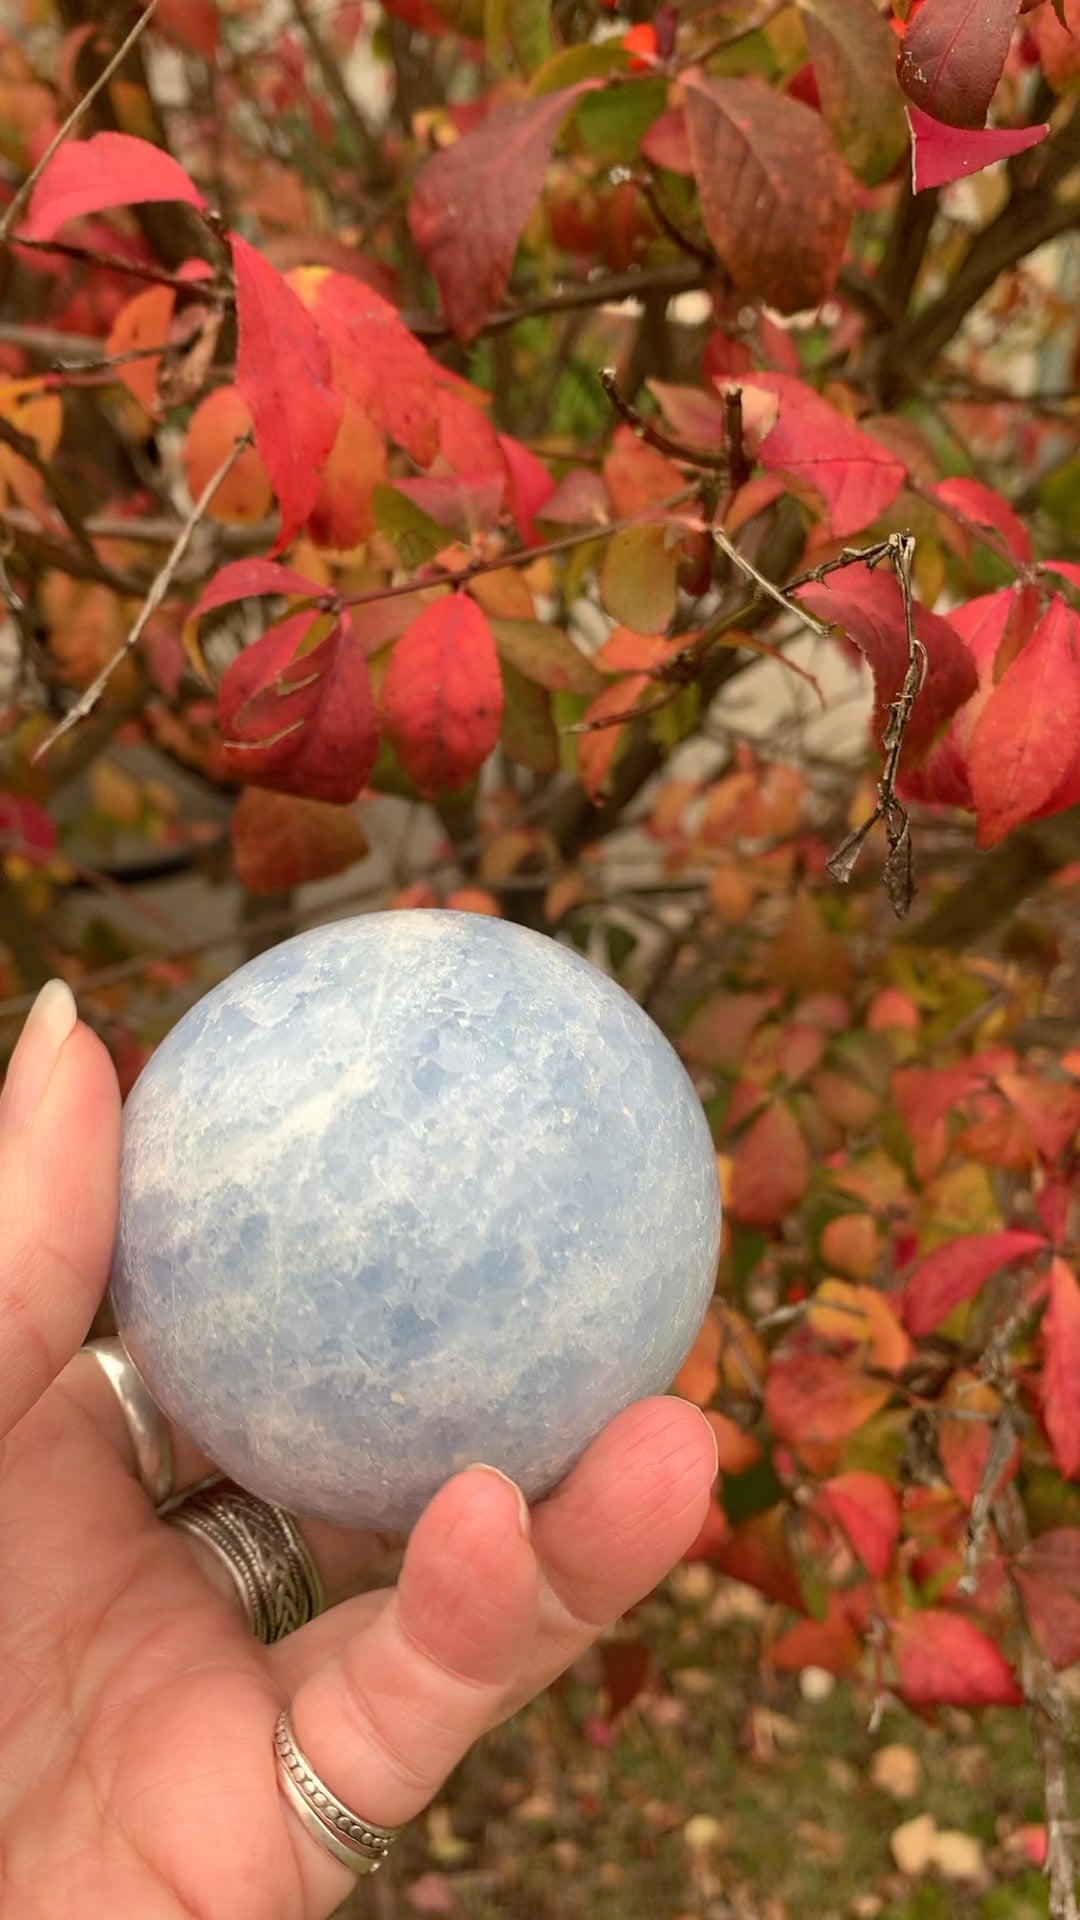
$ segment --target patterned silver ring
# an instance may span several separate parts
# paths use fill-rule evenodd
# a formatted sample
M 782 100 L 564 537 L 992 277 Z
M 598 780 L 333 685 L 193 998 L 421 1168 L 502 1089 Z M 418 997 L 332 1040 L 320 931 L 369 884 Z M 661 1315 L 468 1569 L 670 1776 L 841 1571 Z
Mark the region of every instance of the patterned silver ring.
M 228 1480 L 216 1479 L 188 1492 L 162 1515 L 165 1521 L 211 1549 L 226 1568 L 239 1593 L 251 1631 L 266 1646 L 282 1639 L 323 1611 L 324 1597 L 320 1578 L 295 1520 L 283 1509 L 255 1497 Z
M 138 1480 L 155 1507 L 159 1507 L 169 1498 L 173 1481 L 173 1463 L 171 1441 L 166 1420 L 118 1338 L 107 1337 L 85 1342 L 81 1350 L 94 1358 L 112 1387 L 124 1416 L 134 1452 Z
M 343 1864 L 359 1875 L 374 1873 L 385 1860 L 401 1829 L 380 1828 L 356 1816 L 332 1793 L 296 1744 L 288 1709 L 283 1709 L 276 1724 L 274 1738 L 280 1787 L 307 1831 Z

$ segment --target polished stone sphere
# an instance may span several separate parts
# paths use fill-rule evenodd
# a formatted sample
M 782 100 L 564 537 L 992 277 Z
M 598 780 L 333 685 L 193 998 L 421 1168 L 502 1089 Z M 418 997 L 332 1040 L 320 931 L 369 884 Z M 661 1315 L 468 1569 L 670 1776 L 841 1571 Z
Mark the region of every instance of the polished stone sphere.
M 417 910 L 373 914 L 305 933 L 250 962 L 199 1001 L 157 1049 L 129 1097 L 124 1116 L 120 1219 L 111 1287 L 119 1333 L 159 1405 L 223 1469 L 249 1490 L 294 1510 L 350 1525 L 404 1531 L 447 1477 L 477 1460 L 502 1468 L 534 1499 L 551 1489 L 614 1414 L 642 1395 L 667 1388 L 692 1344 L 713 1290 L 721 1223 L 716 1164 L 705 1116 L 684 1068 L 662 1033 L 618 985 L 556 941 L 489 917 Z

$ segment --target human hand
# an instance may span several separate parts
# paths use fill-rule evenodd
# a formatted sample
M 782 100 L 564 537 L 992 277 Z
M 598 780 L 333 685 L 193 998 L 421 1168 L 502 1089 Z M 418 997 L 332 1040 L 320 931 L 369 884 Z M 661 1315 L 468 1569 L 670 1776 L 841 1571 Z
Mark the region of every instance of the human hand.
M 120 1100 L 107 1052 L 76 1018 L 70 994 L 55 982 L 39 1000 L 16 1051 L 0 1103 L 0 1437 L 0 1532 L 5 1570 L 0 1595 L 0 1915 L 3 1920 L 119 1920 L 319 1920 L 344 1900 L 353 1878 L 301 1825 L 280 1791 L 272 1741 L 279 1710 L 289 1704 L 297 1741 L 334 1793 L 369 1821 L 395 1828 L 419 1813 L 474 1741 L 545 1686 L 662 1577 L 699 1532 L 715 1470 L 714 1440 L 697 1410 L 674 1398 L 647 1399 L 615 1418 L 555 1493 L 527 1513 L 516 1487 L 491 1470 L 473 1467 L 443 1487 L 413 1530 L 395 1587 L 345 1598 L 274 1647 L 253 1640 L 220 1566 L 199 1543 L 161 1522 L 135 1476 L 131 1442 L 118 1401 L 96 1361 L 78 1351 L 106 1284 L 115 1225 Z M 302 1532 L 331 1597 L 349 1591 L 377 1551 L 369 1537 L 305 1521 Z M 209 1467 L 182 1436 L 173 1436 L 177 1488 L 202 1480 Z

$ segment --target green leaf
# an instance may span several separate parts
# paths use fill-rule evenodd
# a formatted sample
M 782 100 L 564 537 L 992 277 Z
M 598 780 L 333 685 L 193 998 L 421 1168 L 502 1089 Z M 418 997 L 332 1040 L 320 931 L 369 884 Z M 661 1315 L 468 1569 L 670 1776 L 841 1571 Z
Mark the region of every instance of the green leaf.
M 909 136 L 902 95 L 896 75 L 897 39 L 871 0 L 797 0 L 819 91 L 823 116 L 843 157 L 858 177 L 873 186 L 887 179 L 906 148 Z
M 503 659 L 502 666 L 504 705 L 500 736 L 501 745 L 512 760 L 537 772 L 554 772 L 560 764 L 560 741 L 552 714 L 551 695 L 545 688 L 525 676 Z
M 558 627 L 537 621 L 505 619 L 492 619 L 491 628 L 500 657 L 520 675 L 552 692 L 572 692 L 592 698 L 598 693 L 605 681 L 564 631 Z
M 485 0 L 485 38 L 488 61 L 497 72 L 506 71 L 505 49 L 508 42 L 514 66 L 527 77 L 549 61 L 555 51 L 550 22 L 550 0 Z
M 668 530 L 662 523 L 625 529 L 611 539 L 600 570 L 600 592 L 605 609 L 615 620 L 641 634 L 666 633 L 677 606 L 677 555 L 668 545 Z
M 663 79 L 647 76 L 631 83 L 589 94 L 580 103 L 575 118 L 576 129 L 585 150 L 608 164 L 632 164 L 637 160 L 642 140 L 647 129 L 665 108 L 667 101 L 667 85 Z
M 607 79 L 612 73 L 629 70 L 629 57 L 618 40 L 612 40 L 600 45 L 579 45 L 566 48 L 557 52 L 533 73 L 528 90 L 531 95 L 567 88 L 589 79 Z
M 415 568 L 430 560 L 447 545 L 448 537 L 445 531 L 416 505 L 392 486 L 381 484 L 374 487 L 373 504 L 378 527 L 393 543 L 402 566 L 407 569 Z

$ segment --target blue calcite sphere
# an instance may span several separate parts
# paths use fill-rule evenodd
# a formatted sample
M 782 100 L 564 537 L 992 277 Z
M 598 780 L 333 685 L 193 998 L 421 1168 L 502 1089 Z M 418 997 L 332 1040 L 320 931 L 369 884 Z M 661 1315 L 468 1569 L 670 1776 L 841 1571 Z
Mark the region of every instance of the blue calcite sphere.
M 246 965 L 203 998 L 162 1042 L 125 1107 L 119 1231 L 111 1287 L 120 1336 L 162 1409 L 223 1469 L 256 1495 L 348 1525 L 404 1531 L 447 1477 L 478 1459 L 502 1468 L 534 1499 L 552 1488 L 613 1414 L 640 1396 L 667 1387 L 692 1344 L 713 1290 L 720 1222 L 717 1170 L 706 1119 L 684 1067 L 658 1028 L 616 984 L 553 940 L 488 917 L 416 910 L 373 914 L 298 936 Z

